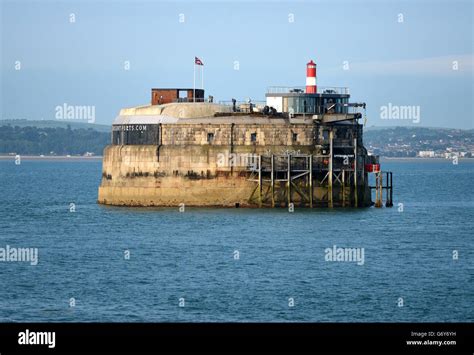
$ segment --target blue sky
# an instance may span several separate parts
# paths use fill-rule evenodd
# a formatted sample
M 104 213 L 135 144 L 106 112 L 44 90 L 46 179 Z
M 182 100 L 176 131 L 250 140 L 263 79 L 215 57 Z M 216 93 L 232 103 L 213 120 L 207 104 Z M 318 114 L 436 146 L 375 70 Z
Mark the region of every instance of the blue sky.
M 263 100 L 268 85 L 305 85 L 305 64 L 312 58 L 318 65 L 318 86 L 350 86 L 353 101 L 367 102 L 368 126 L 403 125 L 464 128 L 474 128 L 473 61 L 474 13 L 472 0 L 422 1 L 204 1 L 11 1 L 1 0 L 1 118 L 6 119 L 54 119 L 55 107 L 62 104 L 96 106 L 96 123 L 110 124 L 122 107 L 149 103 L 151 87 L 193 87 L 193 56 L 199 56 L 204 62 L 205 90 L 218 100 L 243 99 Z M 381 120 L 380 107 L 390 104 L 420 106 L 421 118 L 417 124 L 407 120 Z M 124 70 L 124 61 L 130 61 L 130 70 Z M 16 61 L 21 61 L 21 70 L 15 70 Z M 74 14 L 76 22 L 70 23 L 70 14 Z M 453 70 L 453 62 L 457 62 L 458 70 Z M 184 23 L 180 22 L 180 14 L 184 14 Z M 235 60 L 239 65 L 239 70 L 234 69 Z M 350 70 L 344 70 L 344 63 L 348 64 Z

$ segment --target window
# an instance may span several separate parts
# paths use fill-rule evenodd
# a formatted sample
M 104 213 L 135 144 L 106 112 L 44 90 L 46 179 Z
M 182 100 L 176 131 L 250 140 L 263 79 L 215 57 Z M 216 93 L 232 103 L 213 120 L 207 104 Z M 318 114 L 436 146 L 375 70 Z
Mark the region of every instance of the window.
M 207 136 L 207 142 L 211 144 L 213 142 L 214 138 L 214 133 L 208 133 Z
M 251 142 L 254 143 L 257 141 L 257 133 L 251 133 Z
M 296 133 L 292 133 L 292 142 L 295 143 L 297 142 L 298 134 Z

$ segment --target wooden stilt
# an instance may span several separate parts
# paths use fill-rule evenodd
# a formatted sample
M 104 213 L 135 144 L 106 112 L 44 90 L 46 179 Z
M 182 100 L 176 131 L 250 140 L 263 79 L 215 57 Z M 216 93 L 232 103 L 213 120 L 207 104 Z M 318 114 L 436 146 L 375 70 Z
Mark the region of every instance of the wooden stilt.
M 274 170 L 274 156 L 272 153 L 271 158 L 271 200 L 272 208 L 276 207 L 275 206 L 274 186 L 275 181 Z
M 379 208 L 382 207 L 383 189 L 383 181 L 382 176 L 383 178 L 383 173 L 379 171 L 379 172 L 376 173 L 376 196 L 375 207 Z
M 333 130 L 331 129 L 329 133 L 330 152 L 329 163 L 328 188 L 328 207 L 333 208 Z
M 248 202 L 259 207 L 268 206 L 274 207 L 278 205 L 283 208 L 286 199 L 287 206 L 293 203 L 293 199 L 297 202 L 301 201 L 301 206 L 312 208 L 319 205 L 318 201 L 327 202 L 328 208 L 334 208 L 335 204 L 341 207 L 367 205 L 363 201 L 365 197 L 365 188 L 375 189 L 375 207 L 393 207 L 392 172 L 375 172 L 375 186 L 365 186 L 360 183 L 361 176 L 364 172 L 357 158 L 357 140 L 354 138 L 354 157 L 353 168 L 342 167 L 339 171 L 334 165 L 334 132 L 329 131 L 329 153 L 323 155 L 301 154 L 293 155 L 289 154 L 279 155 L 256 156 L 254 161 L 258 167 L 249 168 L 250 174 L 248 180 L 253 181 L 255 185 Z M 318 198 L 314 196 L 314 183 L 323 190 Z M 327 160 L 327 167 L 319 167 L 320 162 L 316 159 Z M 364 195 L 359 190 L 359 183 L 363 189 Z M 334 196 L 334 184 L 336 184 L 336 196 Z M 285 168 L 285 159 L 287 159 Z M 315 175 L 315 166 L 317 170 Z
M 258 181 L 259 187 L 258 185 L 259 191 L 259 207 L 262 207 L 262 158 L 260 154 L 258 157 Z
M 287 200 L 288 206 L 290 206 L 291 200 L 291 156 L 289 153 L 287 156 L 288 163 L 287 170 Z
M 345 189 L 345 171 L 343 168 L 342 173 L 342 207 L 345 207 L 346 192 Z
M 389 180 L 387 179 L 387 185 L 390 180 L 390 187 L 389 200 L 387 202 L 387 207 L 392 207 L 393 205 L 393 177 L 392 172 L 389 172 Z
M 313 158 L 312 153 L 309 157 L 309 204 L 311 209 L 313 206 L 313 178 L 312 174 L 313 168 Z
M 358 159 L 357 152 L 358 154 L 357 143 L 357 138 L 354 138 L 354 203 L 355 207 L 358 207 L 358 161 L 357 163 Z

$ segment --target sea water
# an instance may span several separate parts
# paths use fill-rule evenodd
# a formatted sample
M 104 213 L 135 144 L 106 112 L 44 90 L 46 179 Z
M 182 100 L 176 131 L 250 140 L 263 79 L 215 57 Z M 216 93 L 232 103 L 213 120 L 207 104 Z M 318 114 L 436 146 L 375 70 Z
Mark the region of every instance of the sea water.
M 448 160 L 390 161 L 383 163 L 383 169 L 393 171 L 394 208 L 296 209 L 292 214 L 285 209 L 252 209 L 184 208 L 135 208 L 103 206 L 96 203 L 101 174 L 101 162 L 52 161 L 24 160 L 17 166 L 13 159 L 0 161 L 0 248 L 37 250 L 37 263 L 4 258 L 0 263 L 0 322 L 44 322 L 53 321 L 106 322 L 201 322 L 216 321 L 325 322 L 474 321 L 474 188 L 474 160 L 460 160 L 457 165 Z

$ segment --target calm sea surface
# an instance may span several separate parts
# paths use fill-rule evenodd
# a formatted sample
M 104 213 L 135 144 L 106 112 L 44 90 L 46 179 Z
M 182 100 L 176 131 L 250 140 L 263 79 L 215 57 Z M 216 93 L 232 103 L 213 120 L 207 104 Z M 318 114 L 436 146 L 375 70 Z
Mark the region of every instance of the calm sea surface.
M 378 209 L 297 209 L 293 214 L 281 209 L 188 209 L 182 214 L 177 209 L 158 209 L 106 207 L 96 204 L 102 162 L 36 161 L 23 160 L 20 166 L 9 160 L 0 162 L 0 246 L 38 248 L 39 262 L 35 267 L 25 262 L 0 262 L 0 322 L 25 321 L 118 321 L 122 322 L 223 321 L 474 321 L 474 162 L 461 160 L 457 166 L 448 161 L 385 162 L 382 169 L 394 171 L 394 207 Z M 364 248 L 364 264 L 325 261 L 325 249 L 334 247 Z M 70 202 L 75 204 L 76 212 L 70 212 Z

